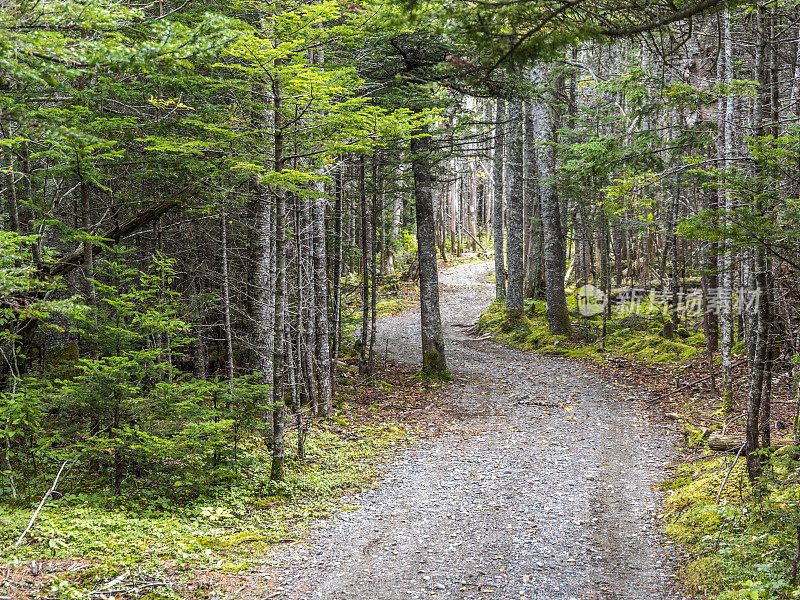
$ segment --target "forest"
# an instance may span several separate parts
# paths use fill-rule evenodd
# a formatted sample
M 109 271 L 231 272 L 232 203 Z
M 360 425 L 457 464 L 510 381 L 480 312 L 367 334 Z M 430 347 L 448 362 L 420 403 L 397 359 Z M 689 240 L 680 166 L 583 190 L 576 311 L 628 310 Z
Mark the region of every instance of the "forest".
M 496 432 L 508 427 L 469 404 L 485 387 L 536 441 L 552 429 L 529 419 L 551 419 L 555 431 L 585 417 L 590 452 L 678 442 L 658 455 L 662 471 L 629 484 L 643 492 L 597 514 L 598 527 L 615 527 L 612 515 L 656 504 L 651 547 L 669 546 L 682 557 L 670 572 L 678 588 L 619 589 L 641 557 L 597 564 L 606 578 L 554 587 L 546 571 L 491 585 L 424 579 L 420 593 L 442 597 L 565 598 L 800 598 L 800 5 L 794 0 L 461 0 L 457 2 L 305 0 L 0 0 L 0 598 L 396 598 L 387 583 L 337 596 L 319 583 L 289 591 L 274 572 L 254 591 L 242 592 L 280 546 L 303 543 L 316 522 L 352 509 L 356 492 L 375 486 L 394 459 L 413 465 L 413 448 L 457 446 L 445 436 L 459 419 Z M 608 433 L 591 400 L 573 405 L 564 381 L 581 379 L 572 368 L 623 376 L 648 412 L 635 426 L 656 434 Z M 599 458 L 586 490 L 620 484 L 613 465 L 637 468 L 630 453 Z M 529 378 L 507 385 L 538 401 L 498 392 L 506 361 Z M 493 344 L 499 362 L 489 365 L 477 344 Z M 467 518 L 451 537 L 478 535 Z M 448 411 L 440 407 L 459 394 L 473 398 Z M 622 414 L 609 407 L 608 421 L 626 430 Z M 592 395 L 606 384 L 599 378 L 579 392 Z

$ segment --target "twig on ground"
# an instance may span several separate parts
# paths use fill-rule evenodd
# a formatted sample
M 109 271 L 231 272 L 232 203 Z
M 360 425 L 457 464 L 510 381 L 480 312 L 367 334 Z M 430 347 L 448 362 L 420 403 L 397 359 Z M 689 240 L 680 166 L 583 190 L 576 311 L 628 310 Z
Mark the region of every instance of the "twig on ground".
M 259 542 L 269 544 L 279 544 L 292 543 L 298 541 L 293 539 L 286 539 L 272 540 L 265 538 L 249 538 L 238 541 L 235 545 L 239 546 L 246 543 L 252 543 Z
M 34 512 L 27 526 L 14 544 L 15 547 L 20 545 L 25 537 L 32 527 L 38 515 L 45 503 L 55 491 L 57 485 L 62 473 L 68 462 L 69 461 L 64 461 L 61 466 L 50 488 L 42 498 L 37 508 Z

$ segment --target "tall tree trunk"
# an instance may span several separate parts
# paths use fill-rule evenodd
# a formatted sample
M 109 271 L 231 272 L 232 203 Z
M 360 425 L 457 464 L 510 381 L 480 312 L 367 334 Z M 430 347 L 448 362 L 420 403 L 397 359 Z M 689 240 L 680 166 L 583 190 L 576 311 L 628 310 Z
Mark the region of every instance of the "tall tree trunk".
M 328 283 L 326 237 L 325 232 L 325 211 L 326 201 L 324 180 L 314 183 L 315 196 L 313 202 L 312 225 L 313 229 L 314 299 L 315 343 L 315 354 L 317 362 L 317 387 L 319 395 L 317 406 L 319 414 L 326 417 L 331 414 L 333 393 L 332 370 L 330 348 L 330 333 L 328 309 Z M 323 174 L 321 168 L 316 171 L 319 176 Z
M 225 356 L 226 374 L 228 381 L 229 391 L 232 391 L 233 380 L 235 376 L 235 367 L 233 349 L 233 338 L 231 320 L 231 305 L 230 284 L 228 250 L 228 237 L 227 220 L 228 216 L 225 208 L 223 205 L 220 216 L 221 261 L 223 316 L 223 332 L 225 340 Z
M 16 188 L 16 182 L 14 174 L 14 168 L 13 153 L 11 148 L 7 148 L 4 154 L 8 164 L 5 168 L 6 204 L 6 210 L 9 220 L 9 228 L 11 231 L 21 233 L 20 222 L 20 216 Z
M 508 228 L 508 286 L 506 304 L 508 322 L 520 319 L 524 314 L 523 291 L 524 280 L 523 263 L 523 161 L 523 108 L 521 99 L 515 99 L 509 103 L 509 147 L 506 174 L 506 180 L 508 188 L 509 215 Z
M 542 288 L 542 239 L 538 176 L 536 166 L 536 160 L 537 152 L 532 108 L 532 104 L 530 100 L 525 102 L 524 164 L 524 269 L 525 274 L 524 291 L 524 296 L 528 298 L 536 298 Z
M 314 260 L 314 229 L 312 219 L 312 198 L 293 195 L 297 208 L 295 212 L 297 221 L 296 234 L 296 261 L 297 291 L 299 308 L 297 321 L 299 334 L 298 361 L 300 367 L 297 372 L 300 376 L 298 389 L 302 392 L 301 402 L 307 402 L 313 412 L 317 412 L 316 378 L 315 380 L 313 359 L 316 355 L 316 311 Z
M 286 369 L 285 352 L 285 328 L 287 307 L 286 296 L 286 191 L 276 187 L 274 192 L 275 204 L 275 254 L 276 276 L 274 290 L 274 305 L 273 384 L 272 399 L 273 409 L 273 450 L 271 476 L 273 480 L 282 481 L 284 477 L 285 444 L 284 439 L 285 413 L 285 373 Z M 277 173 L 282 172 L 284 165 L 284 140 L 282 106 L 282 91 L 277 81 L 273 86 L 274 116 L 274 168 Z
M 379 207 L 379 198 L 378 155 L 373 153 L 372 172 L 372 197 L 370 232 L 370 245 L 371 249 L 370 262 L 370 273 L 372 284 L 370 298 L 370 311 L 371 327 L 369 339 L 368 370 L 369 376 L 372 377 L 374 373 L 375 361 L 375 349 L 377 314 L 377 267 L 376 238 L 378 227 L 378 217 L 382 212 L 382 207 Z
M 360 213 L 361 277 L 361 293 L 362 311 L 359 362 L 359 372 L 363 375 L 368 374 L 367 354 L 369 341 L 370 307 L 370 285 L 371 241 L 370 213 L 367 198 L 365 176 L 365 159 L 362 155 L 359 160 L 359 191 Z
M 506 115 L 506 102 L 502 99 L 497 99 L 495 115 L 495 128 L 493 160 L 494 205 L 493 214 L 494 261 L 495 265 L 496 291 L 496 300 L 503 300 L 506 295 L 506 290 L 504 248 L 504 163 Z
M 721 331 L 722 395 L 722 409 L 725 414 L 731 414 L 733 410 L 732 368 L 733 324 L 732 299 L 733 285 L 733 258 L 729 249 L 723 254 L 721 283 L 718 296 L 719 318 Z M 731 35 L 731 11 L 728 7 L 723 14 L 723 29 L 722 27 L 724 65 L 723 69 L 724 79 L 728 88 L 726 100 L 723 127 L 723 147 L 724 167 L 727 171 L 733 167 L 734 147 L 733 131 L 735 98 L 731 89 L 733 82 L 733 51 Z M 724 205 L 727 214 L 732 213 L 734 200 L 731 192 L 725 188 L 723 195 Z
M 761 457 L 756 452 L 759 446 L 760 418 L 762 411 L 762 397 L 766 359 L 768 350 L 769 312 L 769 302 L 767 280 L 767 263 L 763 247 L 756 246 L 751 249 L 753 267 L 750 274 L 752 302 L 755 306 L 749 309 L 751 326 L 748 332 L 748 395 L 746 433 L 747 471 L 751 481 L 758 479 L 762 473 Z M 756 139 L 764 135 L 763 121 L 765 108 L 769 109 L 771 100 L 765 56 L 768 37 L 765 32 L 769 19 L 765 16 L 763 7 L 758 5 L 756 15 L 755 76 L 758 83 L 758 93 L 755 99 L 753 109 L 753 122 Z M 763 208 L 762 201 L 754 198 L 756 208 Z M 757 163 L 755 167 L 756 179 L 761 174 Z
M 427 125 L 416 130 L 411 141 L 412 169 L 414 180 L 414 189 L 420 281 L 420 297 L 422 360 L 422 372 L 435 377 L 449 378 L 445 356 L 445 350 L 440 310 L 433 199 L 432 192 L 432 184 L 430 139 Z
M 710 356 L 717 352 L 719 344 L 719 321 L 716 307 L 712 301 L 712 295 L 716 295 L 718 286 L 718 277 L 717 273 L 718 265 L 718 247 L 716 242 L 707 241 L 703 243 L 703 265 L 704 273 L 702 277 L 702 290 L 703 326 L 706 342 L 706 349 Z M 714 211 L 718 208 L 717 193 L 710 188 L 706 188 L 700 193 L 703 193 L 703 209 Z
M 274 298 L 269 297 L 273 295 L 272 274 L 272 263 L 275 258 L 272 251 L 272 207 L 266 190 L 258 188 L 254 191 L 253 204 L 254 229 L 253 236 L 253 269 L 251 293 L 253 314 L 251 321 L 251 334 L 255 357 L 255 367 L 262 377 L 262 383 L 270 386 L 273 382 L 273 314 Z
M 542 221 L 548 327 L 551 333 L 561 335 L 571 335 L 572 329 L 566 302 L 565 281 L 565 238 L 561 224 L 560 208 L 555 187 L 555 158 L 553 144 L 553 123 L 549 107 L 540 101 L 533 104 L 533 118 L 538 140 L 537 167 L 540 185 L 540 201 Z M 541 69 L 534 69 L 534 78 L 539 83 L 545 83 L 545 76 Z
M 392 193 L 392 213 L 391 225 L 388 244 L 389 249 L 390 261 L 389 269 L 393 271 L 396 258 L 396 249 L 399 242 L 400 230 L 402 222 L 402 212 L 403 206 L 402 199 L 402 195 L 399 190 L 395 189 Z M 403 175 L 401 168 L 399 176 L 402 180 Z
M 331 357 L 331 375 L 332 389 L 335 384 L 336 378 L 336 361 L 338 360 L 341 337 L 342 274 L 344 239 L 344 181 L 345 167 L 343 163 L 339 168 L 335 178 L 334 237 L 336 245 L 333 263 L 333 339 Z M 326 406 L 326 410 L 330 411 L 330 407 Z

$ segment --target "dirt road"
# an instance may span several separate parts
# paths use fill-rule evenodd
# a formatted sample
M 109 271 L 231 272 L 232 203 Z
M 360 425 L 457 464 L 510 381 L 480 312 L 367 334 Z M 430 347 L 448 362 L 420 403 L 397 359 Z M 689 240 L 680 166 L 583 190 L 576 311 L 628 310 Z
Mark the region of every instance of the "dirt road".
M 358 497 L 359 510 L 342 514 L 314 533 L 309 544 L 291 549 L 285 559 L 282 599 L 508 599 L 555 600 L 582 599 L 671 600 L 682 597 L 672 588 L 672 562 L 657 531 L 657 492 L 652 488 L 662 478 L 670 447 L 666 432 L 650 422 L 631 388 L 610 381 L 581 363 L 529 354 L 465 333 L 492 299 L 489 263 L 463 265 L 442 273 L 442 312 L 446 324 L 447 360 L 456 380 L 448 395 L 470 417 L 452 433 L 425 443 L 402 456 L 378 489 Z M 420 362 L 418 312 L 411 310 L 380 322 L 381 349 L 388 347 L 390 359 L 413 364 Z

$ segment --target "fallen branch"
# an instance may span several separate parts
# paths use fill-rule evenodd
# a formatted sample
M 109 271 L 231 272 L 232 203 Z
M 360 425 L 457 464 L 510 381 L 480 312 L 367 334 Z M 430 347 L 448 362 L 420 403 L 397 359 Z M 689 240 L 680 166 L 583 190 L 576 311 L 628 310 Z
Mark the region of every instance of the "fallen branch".
M 459 223 L 459 225 L 464 232 L 482 249 L 484 253 L 488 253 L 485 247 L 465 228 L 463 224 Z
M 239 541 L 234 545 L 238 546 L 242 545 L 246 543 L 255 543 L 257 542 L 269 544 L 282 544 L 293 543 L 299 540 L 290 539 L 286 539 L 272 540 L 265 538 L 248 538 Z
M 728 470 L 724 479 L 720 487 L 716 500 L 717 505 L 720 501 L 721 495 L 729 477 L 738 460 L 746 446 L 746 442 L 741 445 L 733 462 L 731 466 Z
M 712 371 L 712 373 L 699 379 L 672 389 L 654 397 L 652 401 L 658 400 L 668 395 L 673 393 L 678 392 L 684 389 L 693 387 L 696 385 L 716 376 Z M 735 363 L 731 365 L 731 369 L 732 369 L 741 365 L 746 361 L 742 360 Z
M 112 227 L 101 234 L 101 237 L 116 243 L 179 205 L 196 191 L 196 186 L 186 186 L 166 200 L 150 204 L 145 210 Z M 82 264 L 87 244 L 83 243 L 76 250 L 64 256 L 48 267 L 45 267 L 47 275 L 53 276 L 66 274 Z M 99 254 L 103 248 L 98 245 L 91 245 L 91 250 L 93 255 Z
M 743 436 L 712 434 L 708 440 L 708 448 L 714 451 L 727 452 L 732 452 L 738 450 L 745 441 Z M 777 448 L 795 446 L 796 444 L 795 440 L 790 438 L 773 440 L 770 447 Z
M 25 537 L 32 527 L 40 511 L 45 503 L 55 491 L 59 480 L 66 466 L 68 461 L 64 461 L 61 466 L 50 488 L 45 495 L 44 495 L 37 508 L 34 512 L 27 526 L 14 544 L 15 547 L 20 545 Z

